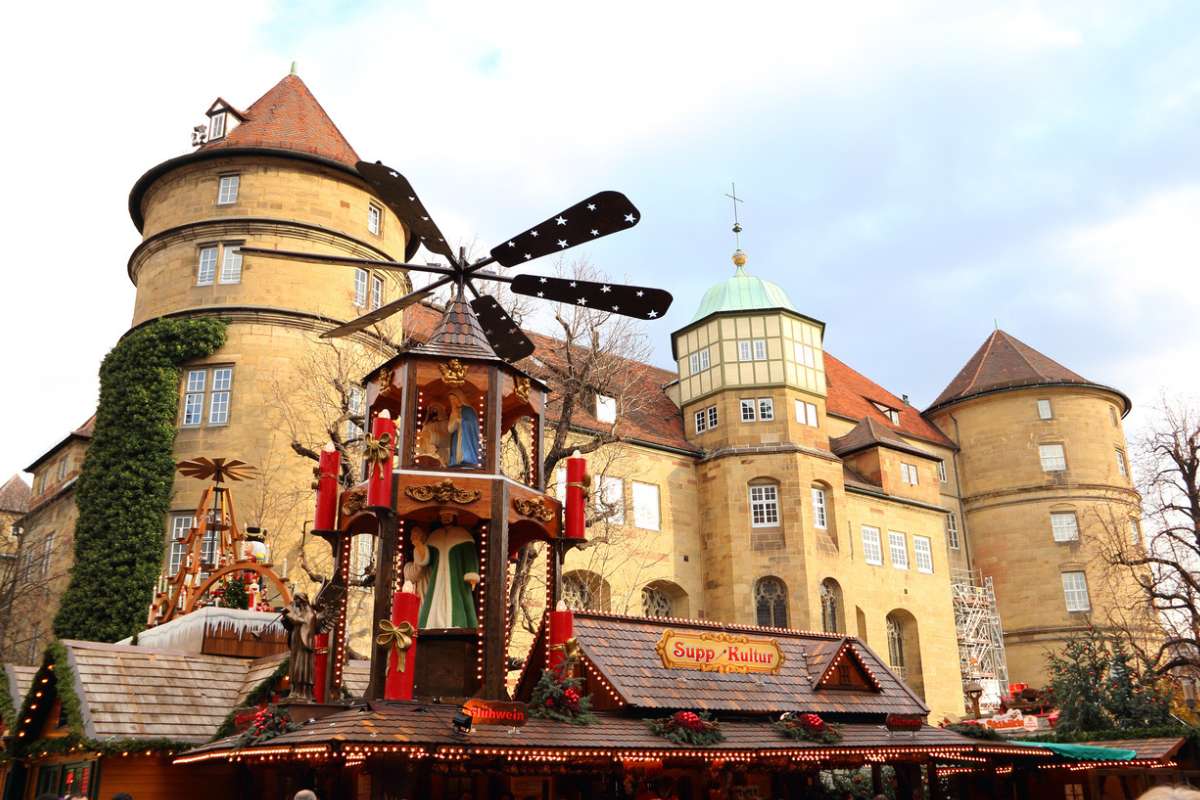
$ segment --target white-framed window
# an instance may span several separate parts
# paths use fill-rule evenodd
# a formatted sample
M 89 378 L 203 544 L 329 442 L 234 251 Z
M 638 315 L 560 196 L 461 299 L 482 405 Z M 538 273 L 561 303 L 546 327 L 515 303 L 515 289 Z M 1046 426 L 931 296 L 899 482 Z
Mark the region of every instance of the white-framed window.
M 351 385 L 347 399 L 347 411 L 351 418 L 346 421 L 345 441 L 355 441 L 363 435 L 364 431 L 363 425 L 359 421 L 362 417 L 365 409 L 363 389 L 357 385 Z
M 816 405 L 807 401 L 795 400 L 795 412 L 796 422 L 814 427 L 819 427 L 818 410 Z
M 816 368 L 816 361 L 815 350 L 812 346 L 796 342 L 794 344 L 794 357 L 796 362 L 806 367 L 812 368 Z
M 811 487 L 811 495 L 813 508 L 814 524 L 815 528 L 823 530 L 827 528 L 827 497 L 824 489 L 817 487 Z
M 368 209 L 367 226 L 370 233 L 376 235 L 380 234 L 381 228 L 382 210 L 373 203 L 368 205 Z
M 753 399 L 740 399 L 740 417 L 742 422 L 752 422 L 756 420 L 756 401 Z
M 758 406 L 758 415 L 760 421 L 770 421 L 774 419 L 773 398 L 759 398 L 757 402 Z
M 1079 541 L 1079 530 L 1076 512 L 1051 512 L 1050 516 L 1053 540 L 1057 542 Z
M 707 418 L 706 411 L 702 409 L 694 413 L 694 427 L 696 433 L 701 433 L 707 430 Z
M 709 429 L 714 429 L 718 424 L 718 413 L 716 405 L 712 405 L 707 408 L 707 424 Z
M 953 549 L 960 549 L 960 543 L 958 526 L 956 514 L 953 512 L 948 512 L 946 520 L 946 530 L 948 546 Z
M 883 565 L 880 529 L 869 526 L 862 526 L 861 531 L 864 559 L 867 564 L 874 565 Z
M 240 283 L 242 271 L 242 255 L 237 245 L 224 245 L 219 282 L 223 284 L 235 284 Z
M 227 112 L 219 112 L 210 117 L 208 136 L 208 140 L 211 141 L 223 138 L 226 134 L 227 120 Z
M 602 423 L 615 423 L 617 415 L 617 403 L 615 398 L 607 396 L 601 394 L 597 394 L 595 404 L 595 415 L 597 420 Z
M 57 463 L 56 477 L 58 481 L 64 480 L 67 472 L 69 456 L 63 456 Z
M 203 412 L 207 374 L 207 369 L 194 369 L 188 370 L 185 381 L 185 390 L 182 426 L 198 426 L 201 421 Z
M 1125 451 L 1119 447 L 1114 448 L 1118 472 L 1121 477 L 1128 477 L 1128 468 Z
M 207 245 L 200 248 L 198 252 L 198 263 L 196 285 L 201 286 L 212 285 L 215 279 L 218 254 L 218 247 L 214 245 Z
M 752 360 L 752 344 L 750 340 L 738 340 L 738 361 L 748 361 Z
M 753 360 L 757 361 L 766 360 L 767 358 L 767 347 L 765 339 L 755 339 L 753 342 Z
M 46 536 L 43 542 L 40 570 L 41 577 L 45 578 L 48 575 L 52 559 L 55 536 L 55 532 L 49 532 Z
M 751 525 L 756 528 L 769 527 L 778 527 L 779 521 L 778 486 L 771 484 L 750 485 L 749 490 L 751 517 Z
M 1062 580 L 1066 609 L 1070 612 L 1084 612 L 1090 610 L 1090 602 L 1085 572 L 1080 571 L 1062 572 Z
M 902 461 L 901 466 L 901 477 L 902 483 L 915 486 L 919 484 L 918 470 L 916 465 L 906 463 Z
M 948 477 L 945 462 L 946 461 L 940 460 L 937 463 L 937 472 L 939 480 L 942 484 L 948 482 Z
M 659 485 L 633 481 L 631 483 L 634 523 L 637 528 L 656 531 L 660 530 L 661 523 L 660 496 Z
M 354 274 L 354 306 L 361 308 L 366 307 L 368 300 L 369 271 L 360 268 L 356 268 Z
M 1142 540 L 1140 526 L 1137 519 L 1130 519 L 1130 534 L 1131 544 L 1136 546 L 1142 544 Z
M 931 542 L 927 536 L 913 535 L 913 548 L 915 564 L 918 572 L 929 574 L 933 574 L 933 560 Z
M 595 494 L 598 513 L 606 515 L 608 521 L 617 525 L 624 525 L 625 521 L 624 486 L 622 479 L 609 476 L 602 476 L 599 485 L 599 491 Z
M 240 176 L 236 174 L 220 176 L 219 181 L 217 205 L 227 205 L 235 203 L 237 200 L 240 182 Z
M 1065 452 L 1062 444 L 1045 444 L 1039 446 L 1039 455 L 1042 468 L 1044 472 L 1062 471 L 1066 470 Z
M 1051 402 L 1049 399 L 1039 399 L 1036 401 L 1038 416 L 1040 420 L 1049 420 L 1053 418 Z
M 897 569 L 909 570 L 909 561 L 908 556 L 906 534 L 902 532 L 892 531 L 888 531 L 889 553 L 890 559 L 893 567 Z
M 710 357 L 708 347 L 693 353 L 689 357 L 689 369 L 691 374 L 695 374 L 710 367 Z
M 177 514 L 171 516 L 171 542 L 169 555 L 168 574 L 175 575 L 180 568 L 184 555 L 184 540 L 193 525 L 194 517 L 190 514 Z
M 232 367 L 213 368 L 212 375 L 212 391 L 210 400 L 209 425 L 223 425 L 228 423 L 232 376 Z
M 378 309 L 383 305 L 384 287 L 384 282 L 382 276 L 374 275 L 371 280 L 370 310 L 374 310 Z

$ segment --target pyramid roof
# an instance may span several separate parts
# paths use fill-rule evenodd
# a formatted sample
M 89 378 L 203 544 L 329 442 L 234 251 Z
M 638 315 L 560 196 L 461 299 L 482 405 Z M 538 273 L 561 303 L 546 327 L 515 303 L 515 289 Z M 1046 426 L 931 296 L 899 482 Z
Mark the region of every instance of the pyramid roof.
M 1101 388 L 1119 395 L 1127 412 L 1131 405 L 1127 397 L 1113 389 L 1092 382 L 1031 347 L 1005 331 L 997 329 L 987 339 L 926 411 L 927 412 L 980 395 L 1003 390 L 1039 386 L 1081 385 Z

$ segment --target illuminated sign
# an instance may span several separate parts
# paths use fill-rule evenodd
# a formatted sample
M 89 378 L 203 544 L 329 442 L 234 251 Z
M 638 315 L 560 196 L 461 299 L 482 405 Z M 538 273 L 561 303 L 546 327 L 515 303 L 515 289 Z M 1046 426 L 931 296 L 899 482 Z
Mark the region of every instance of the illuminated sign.
M 777 640 L 754 638 L 717 632 L 666 630 L 655 647 L 666 669 L 688 669 L 729 673 L 778 673 L 785 659 Z
M 526 704 L 518 702 L 492 701 L 473 698 L 464 703 L 463 710 L 471 717 L 473 725 L 493 725 L 511 727 L 520 727 L 525 724 L 527 716 Z

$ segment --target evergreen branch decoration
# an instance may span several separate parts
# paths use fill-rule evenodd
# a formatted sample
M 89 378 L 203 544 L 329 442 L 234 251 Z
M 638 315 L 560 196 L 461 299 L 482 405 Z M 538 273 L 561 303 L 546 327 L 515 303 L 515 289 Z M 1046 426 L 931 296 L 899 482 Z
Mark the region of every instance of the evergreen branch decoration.
M 262 743 L 285 733 L 297 730 L 302 726 L 293 722 L 287 712 L 282 712 L 275 706 L 267 706 L 259 709 L 248 728 L 238 737 L 237 746 L 243 747 Z
M 8 731 L 14 730 L 17 717 L 17 709 L 13 706 L 11 698 L 11 689 L 8 678 L 7 671 L 0 665 L 0 721 Z
M 195 743 L 156 737 L 144 739 L 130 738 L 96 739 L 71 734 L 64 737 L 45 738 L 30 743 L 23 748 L 28 756 L 61 755 L 76 752 L 98 753 L 102 755 L 141 755 L 164 754 L 171 755 L 199 746 Z
M 259 682 L 247 696 L 243 705 L 232 709 L 226 716 L 210 741 L 215 741 L 231 735 L 237 731 L 238 717 L 257 707 L 261 707 L 269 704 L 274 700 L 275 688 L 279 683 L 289 673 L 290 656 L 283 658 L 275 670 L 268 676 Z
M 564 668 L 571 661 L 565 661 L 556 668 L 544 670 L 532 693 L 528 709 L 529 716 L 554 720 L 579 725 L 586 725 L 596 723 L 597 719 L 590 709 L 591 697 L 579 692 L 584 679 L 577 677 L 568 677 Z
M 807 741 L 823 744 L 835 744 L 841 741 L 843 737 L 840 727 L 834 724 L 825 722 L 818 714 L 809 713 L 788 712 L 772 723 L 772 728 L 795 741 Z
M 225 323 L 215 318 L 160 319 L 129 334 L 108 353 L 100 367 L 100 395 L 93 437 L 84 460 L 76 494 L 79 516 L 76 526 L 74 567 L 53 626 L 57 637 L 110 642 L 135 634 L 143 625 L 162 562 L 167 514 L 174 477 L 173 449 L 179 400 L 180 368 L 185 362 L 213 354 L 225 341 Z
M 32 712 L 31 706 L 37 699 L 38 687 L 43 685 L 40 680 L 47 677 L 53 677 L 56 696 L 66 717 L 69 734 L 61 739 L 71 739 L 78 743 L 84 739 L 84 730 L 81 701 L 75 691 L 75 675 L 69 663 L 67 649 L 60 641 L 54 640 L 47 646 L 43 660 L 43 665 L 34 676 L 33 682 L 23 701 L 19 719 L 31 718 Z M 14 740 L 13 750 L 19 755 L 33 752 L 42 742 L 20 742 L 19 738 Z
M 652 732 L 659 736 L 677 744 L 691 746 L 710 746 L 726 740 L 718 721 L 712 718 L 711 714 L 688 711 L 679 711 L 669 717 L 643 720 Z

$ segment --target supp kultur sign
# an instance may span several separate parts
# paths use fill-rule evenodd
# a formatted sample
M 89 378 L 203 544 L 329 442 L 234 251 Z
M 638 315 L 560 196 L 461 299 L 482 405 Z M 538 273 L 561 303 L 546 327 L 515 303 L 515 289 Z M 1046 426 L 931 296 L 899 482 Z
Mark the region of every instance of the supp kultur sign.
M 663 666 L 668 669 L 690 669 L 702 671 L 733 673 L 778 673 L 785 659 L 777 640 L 738 636 L 721 632 L 665 630 L 655 648 L 662 660 Z

